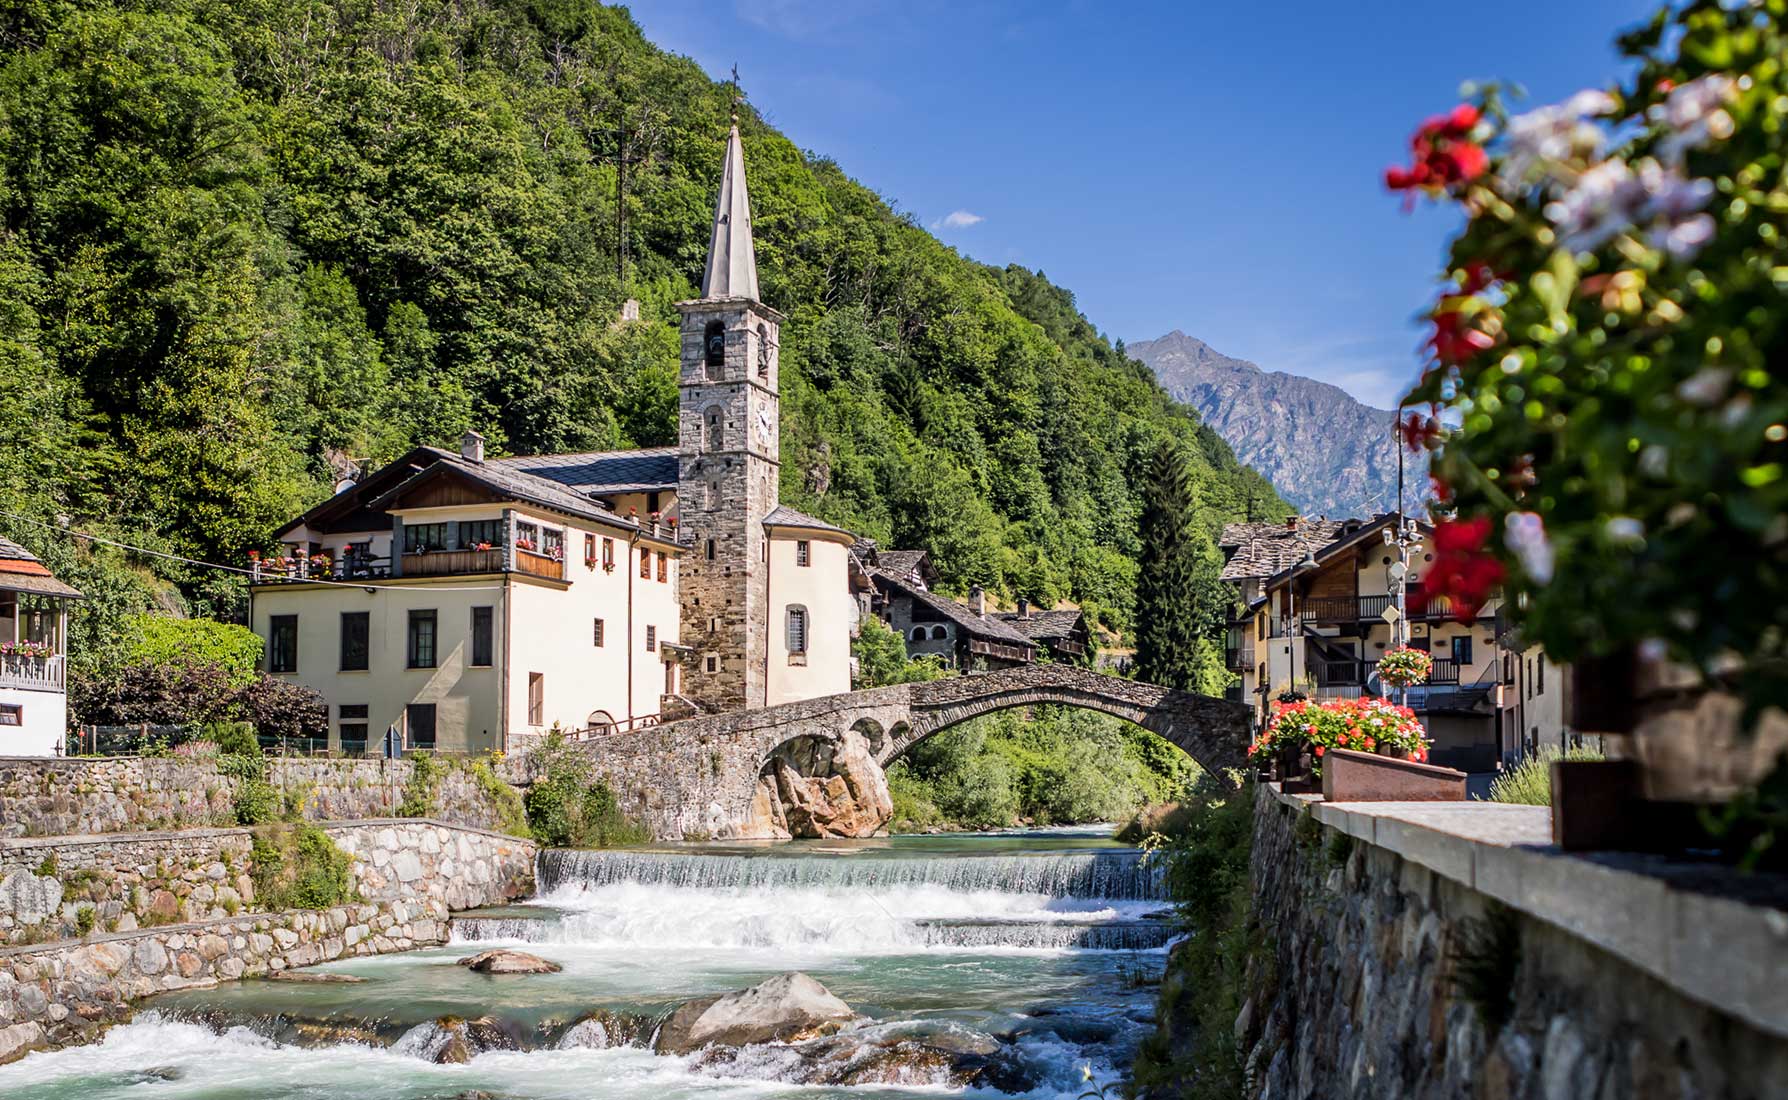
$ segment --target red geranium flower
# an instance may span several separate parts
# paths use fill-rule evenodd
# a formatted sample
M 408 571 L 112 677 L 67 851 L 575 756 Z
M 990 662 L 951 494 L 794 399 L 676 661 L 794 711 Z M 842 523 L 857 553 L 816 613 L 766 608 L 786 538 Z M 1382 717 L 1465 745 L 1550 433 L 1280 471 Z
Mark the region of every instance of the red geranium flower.
M 1480 113 L 1476 107 L 1463 103 L 1447 115 L 1432 118 L 1423 123 L 1411 140 L 1413 159 L 1408 167 L 1392 167 L 1385 172 L 1386 186 L 1393 190 L 1413 193 L 1418 190 L 1437 195 L 1450 187 L 1473 180 L 1488 169 L 1488 156 L 1482 146 L 1469 138 L 1480 119 Z
M 1505 568 L 1486 548 L 1491 528 L 1489 517 L 1480 516 L 1467 520 L 1442 520 L 1436 524 L 1434 534 L 1435 560 L 1423 578 L 1421 587 L 1414 601 L 1419 612 L 1436 598 L 1443 597 L 1452 602 L 1451 617 L 1463 622 L 1471 621 L 1505 577 Z

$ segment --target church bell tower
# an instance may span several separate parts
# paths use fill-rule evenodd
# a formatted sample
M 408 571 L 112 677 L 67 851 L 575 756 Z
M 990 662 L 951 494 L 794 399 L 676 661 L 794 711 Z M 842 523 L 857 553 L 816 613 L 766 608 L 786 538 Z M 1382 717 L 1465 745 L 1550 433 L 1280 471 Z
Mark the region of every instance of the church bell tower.
M 678 512 L 681 531 L 690 544 L 680 565 L 681 641 L 694 651 L 683 681 L 685 694 L 705 711 L 720 712 L 759 707 L 765 704 L 769 639 L 766 517 L 778 506 L 779 440 L 778 338 L 781 315 L 760 303 L 741 143 L 736 119 L 728 138 L 701 298 L 676 304 L 681 313 Z

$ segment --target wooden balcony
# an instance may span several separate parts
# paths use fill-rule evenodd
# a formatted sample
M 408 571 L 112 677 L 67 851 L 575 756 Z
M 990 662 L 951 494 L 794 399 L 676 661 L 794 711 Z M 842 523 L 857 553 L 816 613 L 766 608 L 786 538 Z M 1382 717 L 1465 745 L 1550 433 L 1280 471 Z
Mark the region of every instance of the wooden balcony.
M 0 657 L 0 687 L 32 691 L 61 693 L 65 691 L 65 656 L 32 657 L 8 655 Z
M 480 550 L 438 550 L 419 553 L 405 553 L 402 557 L 402 576 L 432 576 L 499 572 L 503 571 L 503 551 L 499 549 Z
M 515 552 L 515 562 L 517 571 L 544 578 L 555 580 L 566 580 L 564 560 L 517 548 Z

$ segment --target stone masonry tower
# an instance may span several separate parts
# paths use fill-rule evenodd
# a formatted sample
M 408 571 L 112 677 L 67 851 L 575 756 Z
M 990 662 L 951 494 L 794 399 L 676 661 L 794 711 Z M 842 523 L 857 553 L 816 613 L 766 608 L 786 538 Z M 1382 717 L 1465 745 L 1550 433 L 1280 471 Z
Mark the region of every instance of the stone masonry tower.
M 681 302 L 678 511 L 682 533 L 692 543 L 680 566 L 681 640 L 694 651 L 684 677 L 684 693 L 706 711 L 718 712 L 760 707 L 765 704 L 769 637 L 766 516 L 778 506 L 779 446 L 778 338 L 781 315 L 760 303 L 741 143 L 736 121 L 729 134 L 701 299 Z

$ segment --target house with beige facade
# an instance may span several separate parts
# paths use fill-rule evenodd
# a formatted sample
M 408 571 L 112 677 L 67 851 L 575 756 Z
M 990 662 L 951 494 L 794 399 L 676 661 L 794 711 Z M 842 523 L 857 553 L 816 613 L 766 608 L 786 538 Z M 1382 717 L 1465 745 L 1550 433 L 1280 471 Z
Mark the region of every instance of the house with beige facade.
M 1237 601 L 1226 632 L 1226 664 L 1239 679 L 1231 695 L 1254 707 L 1264 722 L 1274 698 L 1292 691 L 1317 699 L 1392 694 L 1376 677 L 1376 662 L 1397 643 L 1399 619 L 1406 644 L 1429 653 L 1434 664 L 1428 683 L 1404 695 L 1433 737 L 1432 760 L 1470 772 L 1486 772 L 1544 745 L 1567 742 L 1566 674 L 1536 646 L 1524 646 L 1502 616 L 1500 596 L 1492 599 L 1464 622 L 1444 595 L 1425 596 L 1421 581 L 1435 558 L 1430 525 L 1389 512 L 1366 520 L 1292 517 L 1281 523 L 1227 524 L 1218 542 L 1227 559 L 1221 577 L 1235 586 Z
M 468 432 L 457 451 L 420 446 L 289 522 L 277 533 L 282 548 L 253 562 L 250 622 L 266 643 L 266 671 L 319 691 L 330 707 L 330 748 L 348 752 L 505 749 L 554 727 L 587 737 L 697 714 L 753 708 L 848 691 L 857 610 L 848 532 L 779 503 L 779 314 L 760 301 L 742 149 L 736 126 L 729 135 L 701 298 L 682 303 L 678 446 L 630 451 L 500 457 L 487 454 L 482 437 Z

